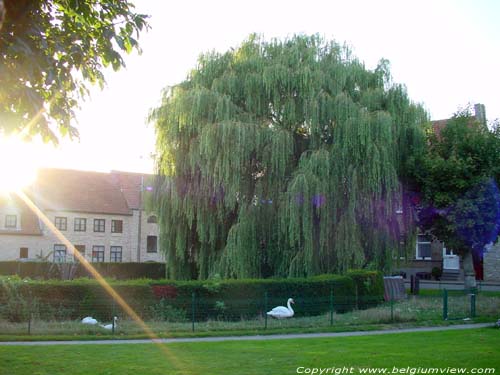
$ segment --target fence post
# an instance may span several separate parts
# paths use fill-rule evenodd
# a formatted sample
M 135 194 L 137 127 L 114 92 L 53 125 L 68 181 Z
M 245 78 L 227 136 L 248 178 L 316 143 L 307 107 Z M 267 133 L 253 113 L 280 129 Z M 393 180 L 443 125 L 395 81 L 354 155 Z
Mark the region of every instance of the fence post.
M 447 289 L 444 289 L 443 292 L 443 320 L 447 320 L 448 318 L 448 293 Z
M 476 294 L 472 293 L 471 295 L 470 293 L 470 312 L 471 318 L 475 318 L 476 316 Z
M 115 308 L 116 304 L 114 299 L 113 298 L 112 309 L 112 333 L 114 336 L 115 332 Z
M 333 321 L 334 305 L 334 301 L 333 288 L 331 288 L 330 291 L 330 325 L 333 325 Z
M 356 282 L 355 285 L 355 309 L 358 310 L 359 310 L 358 297 L 358 286 Z
M 29 296 L 30 294 L 30 299 L 28 304 L 29 308 L 28 327 L 28 335 L 31 335 L 31 328 L 33 313 L 33 299 L 31 290 L 30 289 Z
M 264 292 L 264 329 L 267 329 L 267 292 L 268 291 Z
M 32 317 L 32 313 L 30 310 L 28 321 L 28 335 L 31 335 L 31 325 Z
M 195 301 L 196 296 L 194 291 L 192 294 L 192 332 L 194 332 L 195 328 Z
M 394 297 L 392 288 L 390 288 L 390 298 L 391 316 L 391 322 L 394 322 Z

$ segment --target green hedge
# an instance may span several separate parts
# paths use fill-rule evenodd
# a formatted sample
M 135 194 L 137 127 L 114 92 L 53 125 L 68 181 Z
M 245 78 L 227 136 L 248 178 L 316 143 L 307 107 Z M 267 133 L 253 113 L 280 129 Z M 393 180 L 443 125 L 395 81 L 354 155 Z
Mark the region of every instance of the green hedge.
M 185 320 L 190 320 L 194 311 L 196 321 L 211 319 L 235 320 L 260 316 L 278 305 L 286 305 L 287 298 L 295 299 L 294 309 L 297 316 L 310 316 L 329 312 L 332 305 L 337 312 L 343 312 L 358 308 L 365 308 L 383 301 L 383 276 L 378 272 L 354 271 L 344 276 L 332 275 L 324 275 L 303 279 L 216 280 L 204 281 L 141 280 L 119 281 L 110 281 L 110 284 L 137 313 L 145 319 L 155 318 L 168 320 L 170 315 L 183 316 Z M 87 279 L 64 281 L 11 280 L 6 282 L 4 277 L 0 289 L 0 307 L 2 301 L 29 301 L 30 308 L 41 316 L 46 312 L 56 311 L 70 319 L 78 319 L 89 315 L 100 320 L 108 320 L 112 315 L 125 313 L 121 309 L 96 281 Z M 193 312 L 193 294 L 195 303 Z
M 166 274 L 165 263 L 134 263 L 92 263 L 93 267 L 104 277 L 125 280 L 141 278 L 158 279 L 164 279 Z M 49 262 L 31 262 L 9 261 L 2 261 L 0 264 L 0 275 L 17 275 L 22 278 L 42 279 L 45 280 L 61 278 L 60 270 L 57 264 Z M 81 264 L 78 264 L 75 274 L 75 278 L 87 277 L 91 276 Z

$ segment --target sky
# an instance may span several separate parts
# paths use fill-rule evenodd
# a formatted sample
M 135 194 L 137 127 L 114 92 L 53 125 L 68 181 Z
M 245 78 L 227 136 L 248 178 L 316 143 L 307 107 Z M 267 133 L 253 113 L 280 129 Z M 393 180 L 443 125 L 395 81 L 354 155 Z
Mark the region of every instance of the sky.
M 471 103 L 485 104 L 488 121 L 500 118 L 499 91 L 500 85 L 500 1 L 492 0 L 425 0 L 413 1 L 309 0 L 195 1 L 129 0 L 136 5 L 136 11 L 150 15 L 151 30 L 140 35 L 139 41 L 144 53 L 140 55 L 136 53 L 125 57 L 126 68 L 118 72 L 106 72 L 107 85 L 104 90 L 93 89 L 91 99 L 83 103 L 77 114 L 77 126 L 80 132 L 80 139 L 75 141 L 63 140 L 57 150 L 51 146 L 39 146 L 39 161 L 41 166 L 107 172 L 111 170 L 152 173 L 154 169 L 155 136 L 153 126 L 147 124 L 148 111 L 159 103 L 163 88 L 182 82 L 196 65 L 199 54 L 213 50 L 222 52 L 239 45 L 252 33 L 261 34 L 265 39 L 290 37 L 296 34 L 318 34 L 326 39 L 348 44 L 359 60 L 363 61 L 368 69 L 374 69 L 381 58 L 389 59 L 393 81 L 405 85 L 412 100 L 423 105 L 434 120 L 451 117 L 459 108 Z

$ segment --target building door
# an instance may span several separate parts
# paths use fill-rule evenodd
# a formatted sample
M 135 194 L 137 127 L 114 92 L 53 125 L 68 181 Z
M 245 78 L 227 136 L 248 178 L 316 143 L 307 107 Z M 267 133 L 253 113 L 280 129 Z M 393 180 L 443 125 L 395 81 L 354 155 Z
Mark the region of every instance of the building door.
M 446 270 L 459 270 L 460 267 L 459 256 L 454 254 L 453 250 L 449 249 L 448 249 L 444 247 L 443 250 L 443 269 Z
M 473 252 L 473 262 L 476 278 L 476 280 L 484 280 L 483 258 L 483 254 L 478 254 L 475 252 Z

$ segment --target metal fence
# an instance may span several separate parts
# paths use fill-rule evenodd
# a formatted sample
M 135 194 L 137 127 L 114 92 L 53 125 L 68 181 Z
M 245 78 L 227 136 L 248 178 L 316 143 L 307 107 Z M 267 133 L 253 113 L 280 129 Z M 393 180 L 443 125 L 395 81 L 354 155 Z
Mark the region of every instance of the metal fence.
M 308 331 L 323 329 L 355 330 L 361 327 L 399 323 L 426 324 L 447 320 L 497 319 L 500 308 L 500 293 L 472 293 L 465 291 L 450 291 L 445 290 L 416 296 L 410 295 L 400 300 L 391 299 L 384 301 L 379 297 L 337 297 L 331 293 L 325 296 L 295 296 L 292 307 L 294 311 L 293 317 L 277 319 L 266 313 L 279 305 L 286 306 L 286 298 L 264 294 L 260 299 L 236 298 L 225 300 L 199 297 L 195 294 L 183 300 L 162 299 L 146 306 L 139 301 L 127 301 L 140 320 L 132 319 L 126 309 L 109 299 L 76 302 L 17 298 L 0 301 L 0 335 L 138 335 L 148 331 L 160 335 L 186 332 L 235 331 L 251 331 L 258 332 L 297 329 Z M 85 324 L 81 322 L 86 316 L 96 319 L 97 324 Z M 116 325 L 112 319 L 117 316 Z

